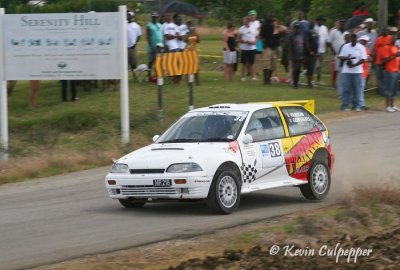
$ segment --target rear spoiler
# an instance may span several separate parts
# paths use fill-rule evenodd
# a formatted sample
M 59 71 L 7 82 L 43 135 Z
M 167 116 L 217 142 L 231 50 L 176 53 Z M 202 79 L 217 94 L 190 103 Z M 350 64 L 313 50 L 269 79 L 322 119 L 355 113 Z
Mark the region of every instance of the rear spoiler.
M 295 100 L 291 101 L 281 101 L 263 102 L 255 102 L 258 103 L 265 103 L 277 106 L 295 105 L 299 105 L 305 108 L 305 109 L 313 114 L 315 113 L 315 100 Z

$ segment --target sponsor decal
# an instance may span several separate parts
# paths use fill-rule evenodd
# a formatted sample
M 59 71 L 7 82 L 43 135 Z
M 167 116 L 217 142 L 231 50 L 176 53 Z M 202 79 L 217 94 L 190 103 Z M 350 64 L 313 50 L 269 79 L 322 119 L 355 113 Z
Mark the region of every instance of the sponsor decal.
M 267 144 L 262 144 L 261 146 L 260 144 L 260 149 L 263 157 L 270 156 L 270 153 L 269 148 Z
M 247 164 L 243 163 L 240 169 L 241 169 L 242 173 L 242 178 L 244 183 L 250 183 L 256 180 L 256 175 L 257 171 L 256 167 L 255 167 L 257 163 L 257 159 L 255 159 L 253 164 Z
M 229 143 L 229 147 L 228 150 L 234 153 L 237 153 L 239 150 L 239 146 L 237 142 L 238 141 L 233 141 Z
M 323 132 L 316 132 L 319 130 L 315 127 L 311 132 L 311 133 L 303 136 L 285 155 L 285 161 L 287 170 L 289 175 L 297 179 L 303 180 L 307 180 L 307 174 L 308 166 L 310 166 L 310 162 L 314 154 L 317 149 L 325 146 L 323 136 Z

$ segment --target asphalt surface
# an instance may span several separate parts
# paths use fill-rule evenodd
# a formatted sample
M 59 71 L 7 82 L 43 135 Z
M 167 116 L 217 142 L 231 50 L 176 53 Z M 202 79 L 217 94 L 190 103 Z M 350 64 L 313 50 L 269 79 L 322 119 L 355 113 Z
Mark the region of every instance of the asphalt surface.
M 352 187 L 369 184 L 389 186 L 397 181 L 400 170 L 398 152 L 400 148 L 400 113 L 364 112 L 362 113 L 349 113 L 345 119 L 328 122 L 336 160 L 331 191 L 326 200 L 319 202 L 311 202 L 303 199 L 298 188 L 282 188 L 243 195 L 238 211 L 229 216 L 211 215 L 204 202 L 179 203 L 175 202 L 147 204 L 143 209 L 131 210 L 122 208 L 117 201 L 109 199 L 104 186 L 103 179 L 109 168 L 105 167 L 91 170 L 25 182 L 0 186 L 0 269 L 26 269 L 32 267 L 61 261 L 86 255 L 106 252 L 179 237 L 188 237 L 199 234 L 211 232 L 219 228 L 225 228 L 303 210 L 310 210 L 323 207 L 339 201 L 345 196 L 351 193 Z

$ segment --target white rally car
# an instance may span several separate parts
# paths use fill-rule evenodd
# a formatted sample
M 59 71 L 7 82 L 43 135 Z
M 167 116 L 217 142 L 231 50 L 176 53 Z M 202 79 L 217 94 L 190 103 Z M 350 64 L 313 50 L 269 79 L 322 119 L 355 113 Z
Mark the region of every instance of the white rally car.
M 149 201 L 172 199 L 182 200 L 205 199 L 208 205 L 214 212 L 228 214 L 233 212 L 238 206 L 241 194 L 260 190 L 286 186 L 299 186 L 302 193 L 306 198 L 313 200 L 323 199 L 329 191 L 331 180 L 331 172 L 334 161 L 328 131 L 324 125 L 313 113 L 313 107 L 302 106 L 292 102 L 270 102 L 272 103 L 238 104 L 220 104 L 193 110 L 182 116 L 160 136 L 156 135 L 153 139 L 154 143 L 130 153 L 121 158 L 113 164 L 111 171 L 106 177 L 105 181 L 109 196 L 118 200 L 125 207 L 131 208 L 140 207 Z

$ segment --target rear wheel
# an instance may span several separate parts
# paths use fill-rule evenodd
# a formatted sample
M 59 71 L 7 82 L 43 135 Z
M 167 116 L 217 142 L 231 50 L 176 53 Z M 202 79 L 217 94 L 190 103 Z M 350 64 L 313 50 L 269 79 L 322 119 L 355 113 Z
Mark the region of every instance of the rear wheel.
M 328 193 L 330 188 L 331 180 L 330 172 L 326 163 L 322 161 L 316 160 L 312 165 L 309 170 L 308 175 L 308 183 L 300 186 L 301 192 L 305 198 L 312 200 L 320 200 L 326 197 Z
M 211 185 L 207 199 L 207 204 L 210 209 L 214 212 L 220 214 L 231 214 L 238 207 L 240 200 L 240 186 L 237 174 L 233 171 L 223 171 L 216 177 L 215 177 Z
M 129 198 L 127 199 L 119 199 L 120 204 L 126 208 L 138 208 L 142 207 L 146 204 L 147 200 L 148 199 L 139 199 L 133 198 Z

